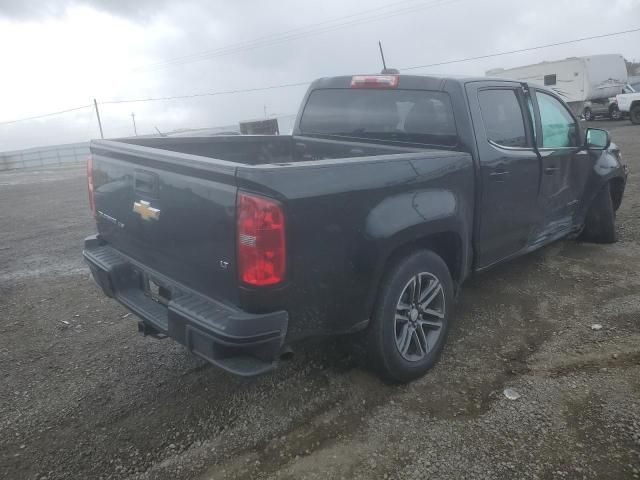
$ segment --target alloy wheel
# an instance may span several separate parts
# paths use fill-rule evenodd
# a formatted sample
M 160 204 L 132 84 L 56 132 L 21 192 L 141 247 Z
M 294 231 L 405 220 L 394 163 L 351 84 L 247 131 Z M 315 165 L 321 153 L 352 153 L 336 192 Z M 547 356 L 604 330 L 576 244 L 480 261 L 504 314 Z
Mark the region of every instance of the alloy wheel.
M 432 273 L 424 272 L 416 275 L 406 284 L 397 303 L 394 322 L 396 347 L 403 358 L 408 361 L 414 362 L 422 360 L 435 346 L 443 331 L 446 310 L 444 289 L 441 282 Z

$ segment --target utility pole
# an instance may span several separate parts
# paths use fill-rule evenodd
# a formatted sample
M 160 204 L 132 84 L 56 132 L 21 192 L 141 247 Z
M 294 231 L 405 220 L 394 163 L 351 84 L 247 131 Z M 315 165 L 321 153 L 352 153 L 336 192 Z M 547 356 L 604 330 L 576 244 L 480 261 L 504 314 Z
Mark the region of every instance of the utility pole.
M 264 105 L 264 116 L 266 120 L 267 118 L 267 107 L 268 106 Z
M 131 113 L 133 124 L 134 132 L 135 136 L 138 136 L 137 131 L 135 119 L 135 115 L 133 112 Z
M 104 137 L 102 125 L 100 116 L 97 102 L 95 98 L 93 100 L 96 114 L 99 127 L 100 131 L 101 138 L 104 139 Z
M 380 40 L 379 43 L 379 48 L 382 61 L 383 65 L 383 71 L 387 69 L 384 55 L 382 45 Z

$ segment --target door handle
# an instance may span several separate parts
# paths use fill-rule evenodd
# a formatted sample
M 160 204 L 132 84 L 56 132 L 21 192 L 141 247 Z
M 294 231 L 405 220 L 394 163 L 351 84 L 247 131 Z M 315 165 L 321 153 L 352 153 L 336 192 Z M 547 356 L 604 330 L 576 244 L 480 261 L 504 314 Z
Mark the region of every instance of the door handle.
M 156 196 L 158 188 L 158 178 L 155 173 L 149 172 L 142 170 L 134 170 L 134 190 L 136 194 L 139 194 L 151 196 Z
M 559 170 L 558 169 L 558 167 L 552 166 L 544 169 L 544 173 L 547 175 L 553 175 L 555 171 Z
M 502 182 L 509 173 L 508 171 L 504 170 L 498 170 L 491 172 L 489 175 L 490 179 L 494 181 L 498 181 Z

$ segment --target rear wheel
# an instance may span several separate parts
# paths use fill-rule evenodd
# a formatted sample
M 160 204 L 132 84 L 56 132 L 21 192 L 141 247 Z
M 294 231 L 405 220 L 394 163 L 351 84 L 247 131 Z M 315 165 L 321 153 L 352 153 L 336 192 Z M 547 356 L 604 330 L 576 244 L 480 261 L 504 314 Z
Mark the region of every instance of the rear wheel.
M 453 304 L 453 282 L 447 266 L 443 260 L 433 252 L 424 250 L 414 253 L 395 264 L 385 277 L 381 289 L 371 324 L 366 333 L 367 358 L 371 367 L 384 378 L 392 381 L 404 383 L 423 376 L 437 361 L 443 349 L 449 328 Z
M 640 124 L 640 104 L 638 104 L 631 108 L 630 113 L 630 119 L 633 124 Z
M 594 200 L 587 214 L 584 230 L 581 235 L 581 239 L 595 243 L 614 243 L 618 240 L 615 225 L 616 216 L 611 194 L 610 183 L 607 183 L 600 191 Z
M 588 107 L 586 107 L 583 112 L 583 116 L 586 121 L 589 121 L 593 119 L 593 115 L 591 109 Z

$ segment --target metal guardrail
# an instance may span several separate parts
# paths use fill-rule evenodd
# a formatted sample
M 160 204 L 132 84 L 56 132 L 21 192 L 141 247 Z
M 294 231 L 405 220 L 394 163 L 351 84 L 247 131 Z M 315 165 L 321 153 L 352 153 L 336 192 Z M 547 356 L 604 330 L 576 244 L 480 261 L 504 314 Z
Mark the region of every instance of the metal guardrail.
M 70 163 L 79 163 L 85 161 L 89 153 L 89 142 L 81 142 L 83 143 L 68 144 L 27 149 L 0 153 L 0 171 L 40 167 L 46 167 L 60 165 Z

